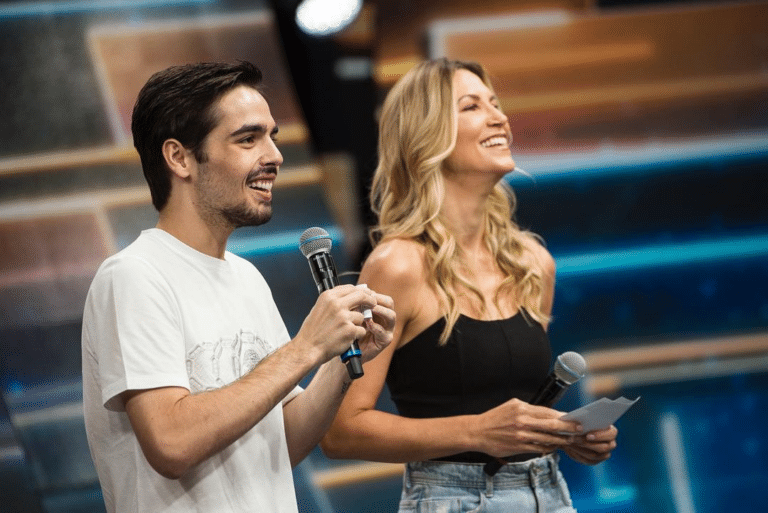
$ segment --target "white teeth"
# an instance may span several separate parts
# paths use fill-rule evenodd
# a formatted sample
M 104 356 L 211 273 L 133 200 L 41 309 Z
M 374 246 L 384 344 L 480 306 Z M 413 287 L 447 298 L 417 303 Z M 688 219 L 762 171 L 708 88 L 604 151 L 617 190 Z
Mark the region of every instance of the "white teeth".
M 273 181 L 269 180 L 258 180 L 260 181 L 253 182 L 249 184 L 249 187 L 254 188 L 262 189 L 268 191 L 272 191 Z
M 489 147 L 500 145 L 507 145 L 507 138 L 502 136 L 496 136 L 488 139 L 482 142 L 481 146 L 488 148 Z

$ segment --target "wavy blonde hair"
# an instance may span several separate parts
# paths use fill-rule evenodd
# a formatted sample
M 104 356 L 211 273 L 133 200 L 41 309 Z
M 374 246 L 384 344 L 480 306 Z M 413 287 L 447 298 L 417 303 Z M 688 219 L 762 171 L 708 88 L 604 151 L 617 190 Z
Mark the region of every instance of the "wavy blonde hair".
M 373 246 L 390 239 L 403 238 L 416 241 L 425 246 L 429 285 L 436 291 L 445 312 L 446 325 L 438 342 L 445 345 L 460 314 L 457 299 L 465 290 L 478 299 L 480 312 L 485 313 L 485 301 L 480 291 L 460 274 L 463 256 L 454 234 L 446 227 L 440 216 L 445 194 L 442 170 L 443 161 L 453 152 L 457 137 L 457 118 L 453 100 L 453 76 L 458 69 L 465 69 L 475 74 L 492 90 L 489 78 L 484 69 L 477 63 L 439 59 L 420 63 L 399 80 L 387 95 L 382 108 L 379 126 L 379 162 L 373 178 L 370 196 L 372 208 L 378 217 L 378 225 L 371 229 L 370 235 Z M 543 289 L 543 268 L 536 255 L 527 244 L 535 235 L 521 230 L 513 220 L 516 201 L 513 191 L 505 181 L 501 179 L 487 200 L 484 223 L 486 245 L 506 276 L 494 295 L 494 303 L 498 308 L 501 295 L 506 292 L 516 292 L 521 307 L 534 319 L 542 323 L 550 319 L 541 308 Z

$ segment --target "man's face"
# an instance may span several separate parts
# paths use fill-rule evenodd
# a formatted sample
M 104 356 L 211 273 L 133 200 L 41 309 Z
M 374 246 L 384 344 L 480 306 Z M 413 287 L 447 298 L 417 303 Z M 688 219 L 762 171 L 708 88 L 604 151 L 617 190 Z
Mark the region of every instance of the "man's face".
M 209 223 L 225 225 L 232 229 L 243 226 L 255 226 L 266 223 L 271 217 L 272 187 L 283 158 L 274 141 L 277 129 L 266 100 L 259 92 L 249 86 L 239 86 L 224 95 L 218 102 L 218 123 L 203 142 L 203 150 L 207 158 L 198 166 L 199 172 L 195 185 L 196 205 L 201 216 Z

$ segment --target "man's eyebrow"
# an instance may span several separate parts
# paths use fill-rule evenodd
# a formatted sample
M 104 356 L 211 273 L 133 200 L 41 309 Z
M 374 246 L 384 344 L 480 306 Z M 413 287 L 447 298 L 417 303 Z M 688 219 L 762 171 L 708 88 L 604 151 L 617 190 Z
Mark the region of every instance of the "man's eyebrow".
M 242 134 L 251 132 L 256 133 L 267 133 L 267 126 L 264 124 L 247 124 L 242 126 L 238 129 L 230 134 L 231 137 L 235 137 Z M 270 135 L 273 136 L 277 134 L 279 130 L 278 126 L 274 126 L 270 132 Z

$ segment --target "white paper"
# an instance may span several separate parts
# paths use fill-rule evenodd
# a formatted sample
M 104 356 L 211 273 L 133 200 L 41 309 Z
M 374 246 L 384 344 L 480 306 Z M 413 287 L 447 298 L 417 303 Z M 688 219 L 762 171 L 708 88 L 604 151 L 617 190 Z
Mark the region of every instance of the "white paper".
M 630 400 L 624 397 L 621 397 L 615 400 L 604 398 L 600 399 L 568 413 L 560 418 L 562 420 L 577 421 L 581 423 L 584 434 L 591 431 L 600 430 L 609 427 L 615 422 L 633 405 L 641 398 Z

